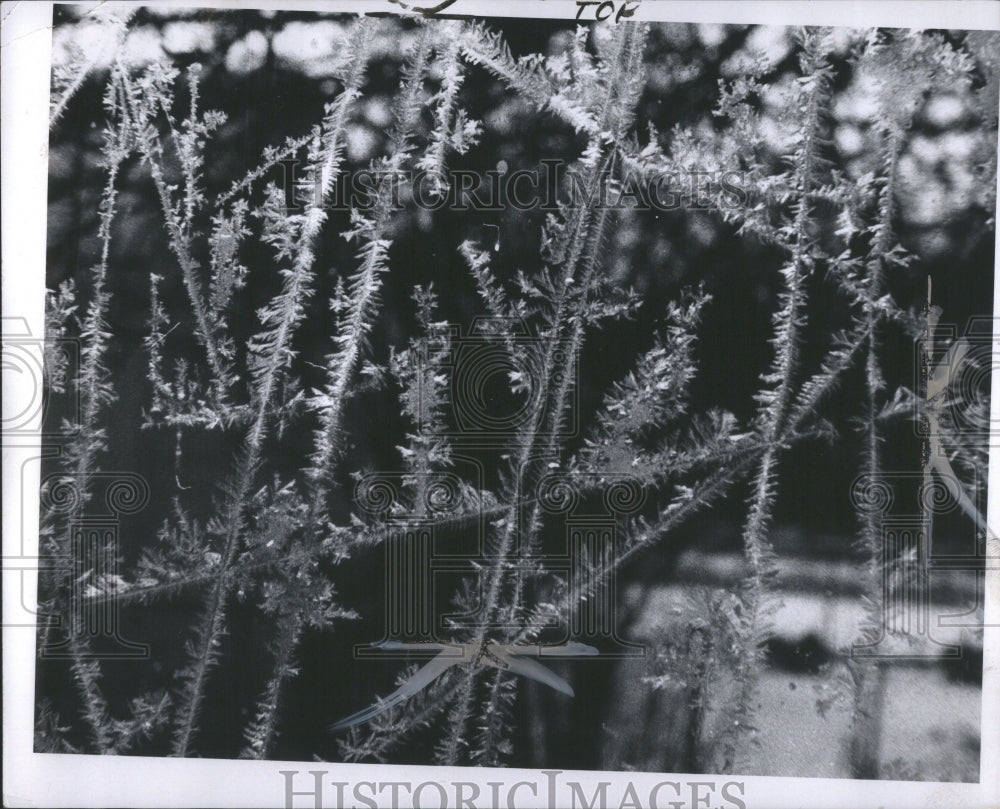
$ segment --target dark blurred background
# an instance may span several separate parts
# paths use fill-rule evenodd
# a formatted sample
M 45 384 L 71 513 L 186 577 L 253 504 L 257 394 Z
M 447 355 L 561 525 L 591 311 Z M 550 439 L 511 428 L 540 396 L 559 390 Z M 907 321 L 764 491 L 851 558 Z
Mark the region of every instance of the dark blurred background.
M 589 334 L 580 372 L 581 423 L 586 425 L 607 390 L 649 345 L 665 303 L 699 282 L 713 295 L 700 330 L 690 412 L 722 407 L 745 424 L 754 413 L 753 395 L 772 358 L 769 342 L 784 256 L 777 249 L 738 234 L 713 211 L 623 211 L 605 255 L 606 271 L 619 285 L 635 287 L 644 300 L 637 317 Z M 210 201 L 257 163 L 264 148 L 310 131 L 339 87 L 329 72 L 333 47 L 346 20 L 313 12 L 142 9 L 131 19 L 124 52 L 136 66 L 164 58 L 178 66 L 202 64 L 201 108 L 224 111 L 228 121 L 208 143 L 203 181 Z M 182 313 L 186 302 L 147 168 L 132 159 L 123 173 L 111 254 L 111 364 L 118 391 L 105 469 L 136 471 L 150 478 L 151 506 L 122 527 L 124 562 L 133 562 L 166 516 L 178 486 L 191 487 L 209 511 L 213 484 L 221 483 L 239 436 L 210 433 L 182 439 L 180 473 L 175 476 L 175 433 L 140 429 L 149 394 L 142 340 L 149 328 L 149 275 L 163 275 L 167 309 Z M 887 281 L 898 304 L 917 312 L 925 301 L 927 276 L 933 280 L 934 300 L 960 335 L 971 318 L 992 313 L 994 249 L 990 196 L 977 172 L 984 124 L 997 111 L 981 108 L 983 94 L 957 89 L 930 96 L 912 126 L 901 165 L 895 227 L 900 243 L 918 259 Z M 371 354 L 380 361 L 414 334 L 413 285 L 432 283 L 441 295 L 441 319 L 466 324 L 483 310 L 456 246 L 466 239 L 500 247 L 494 268 L 502 278 L 538 270 L 543 211 L 417 211 L 411 208 L 395 217 L 391 261 Z M 720 80 L 736 79 L 748 60 L 761 53 L 774 65 L 759 110 L 775 132 L 772 163 L 780 167 L 781 97 L 797 74 L 797 50 L 792 29 L 712 24 L 654 24 L 646 51 L 647 80 L 635 129 L 644 143 L 651 123 L 667 148 L 674 126 L 689 127 L 709 138 L 727 124 L 713 115 Z M 800 445 L 782 457 L 774 539 L 779 553 L 835 562 L 855 559 L 856 518 L 849 500 L 861 448 L 850 426 L 863 393 L 861 373 L 850 372 L 823 412 L 841 429 L 836 442 Z M 108 60 L 98 57 L 95 68 L 51 133 L 47 286 L 74 278 L 83 291 L 98 253 L 97 206 L 101 189 L 102 95 Z M 324 725 L 388 690 L 397 667 L 362 661 L 339 671 L 334 694 L 328 666 L 378 629 L 363 621 L 332 637 L 308 637 L 301 650 L 302 672 L 289 689 L 278 758 L 337 757 Z M 461 94 L 464 110 L 484 123 L 481 144 L 449 165 L 484 172 L 505 161 L 509 170 L 537 167 L 542 158 L 576 159 L 583 140 L 553 116 L 539 113 L 483 70 L 469 70 Z M 260 619 L 249 605 L 234 605 L 234 621 L 206 713 L 199 749 L 206 755 L 231 756 L 267 668 Z M 360 168 L 383 149 L 403 54 L 415 28 L 410 21 L 384 18 L 364 94 L 348 132 L 347 167 Z M 878 160 L 871 99 L 847 60 L 856 34 L 837 31 L 835 100 L 829 122 L 830 158 L 850 178 L 873 170 Z M 723 554 L 738 551 L 747 491 L 740 486 L 626 573 L 626 582 L 639 587 L 671 581 L 684 550 Z M 343 485 L 349 496 L 351 470 L 399 468 L 397 449 L 407 429 L 395 396 L 379 391 L 354 398 L 347 419 L 351 448 Z M 354 269 L 354 246 L 333 235 L 347 224 L 347 214 L 333 211 L 318 250 L 315 305 L 295 342 L 303 360 L 321 364 L 329 346 L 329 317 L 323 312 L 337 276 Z M 126 611 L 124 634 L 154 643 L 154 664 L 166 673 L 177 667 L 195 600 Z M 849 325 L 846 303 L 820 275 L 811 279 L 804 365 L 815 371 L 834 331 Z M 72 59 L 75 47 L 110 58 L 107 27 L 69 7 L 56 6 L 52 60 Z M 573 30 L 565 21 L 504 19 L 491 20 L 516 55 L 560 51 Z M 903 418 L 886 428 L 885 468 L 918 471 L 922 444 L 912 420 Z M 381 558 L 371 553 L 340 586 L 344 605 L 360 609 L 380 597 Z M 886 334 L 885 373 L 891 387 L 917 384 L 913 340 L 891 328 Z M 593 767 L 606 762 L 597 743 L 568 739 L 546 742 L 546 766 Z M 308 427 L 289 431 L 267 451 L 270 462 L 291 474 L 301 467 L 311 439 Z M 238 342 L 258 328 L 253 312 L 277 289 L 265 282 L 251 284 L 232 328 Z M 958 518 L 942 521 L 935 541 L 965 553 L 974 529 Z M 959 30 L 942 33 L 956 47 L 987 55 L 991 50 Z M 65 681 L 56 667 L 40 667 L 41 689 L 55 697 Z M 250 242 L 244 260 L 251 272 L 272 262 L 268 252 Z M 995 59 L 982 61 L 973 91 L 996 85 Z M 172 337 L 177 358 L 197 351 L 193 336 L 180 329 Z M 138 673 L 126 663 L 108 667 L 108 683 L 129 683 Z M 593 691 L 610 688 L 610 673 L 594 675 Z M 513 764 L 538 765 L 529 752 Z M 187 108 L 183 88 L 175 108 Z M 322 385 L 321 370 L 306 385 Z

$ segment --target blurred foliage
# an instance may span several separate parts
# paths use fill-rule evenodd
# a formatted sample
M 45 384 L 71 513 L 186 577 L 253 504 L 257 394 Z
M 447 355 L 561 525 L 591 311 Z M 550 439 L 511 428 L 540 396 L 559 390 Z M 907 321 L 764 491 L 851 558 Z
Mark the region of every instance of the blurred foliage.
M 592 412 L 609 383 L 622 377 L 635 353 L 646 348 L 651 324 L 681 286 L 700 281 L 713 297 L 698 346 L 699 373 L 692 386 L 697 409 L 721 407 L 745 418 L 752 410 L 752 393 L 769 357 L 765 338 L 776 301 L 779 253 L 767 245 L 740 238 L 714 212 L 683 205 L 677 211 L 625 211 L 614 231 L 607 271 L 618 285 L 634 287 L 645 299 L 637 318 L 589 340 L 581 389 L 583 412 Z M 123 51 L 136 67 L 164 58 L 181 67 L 201 63 L 203 107 L 223 111 L 228 119 L 210 143 L 203 178 L 209 196 L 221 194 L 269 147 L 278 147 L 291 132 L 305 134 L 337 86 L 330 74 L 334 48 L 346 25 L 342 17 L 304 12 L 191 9 L 141 8 L 129 22 Z M 926 298 L 926 276 L 933 278 L 933 298 L 960 333 L 969 317 L 989 314 L 992 292 L 995 143 L 983 135 L 996 120 L 997 34 L 944 31 L 945 39 L 976 60 L 976 82 L 921 97 L 899 166 L 895 228 L 901 244 L 919 259 L 887 282 L 901 306 L 920 310 Z M 653 25 L 646 53 L 647 84 L 640 103 L 638 133 L 654 127 L 662 147 L 672 147 L 676 127 L 685 127 L 709 141 L 727 125 L 714 113 L 719 81 L 731 81 L 762 61 L 769 65 L 765 90 L 757 103 L 770 138 L 763 146 L 762 159 L 778 166 L 786 137 L 779 116 L 794 75 L 796 55 L 791 28 L 708 24 Z M 91 67 L 75 102 L 57 125 L 50 155 L 49 286 L 81 273 L 94 253 L 96 200 L 101 181 L 98 99 L 120 30 L 99 16 L 60 5 L 53 34 L 53 69 L 70 69 L 82 60 Z M 385 284 L 386 303 L 377 339 L 400 347 L 412 327 L 408 291 L 417 281 L 448 289 L 443 316 L 464 323 L 476 311 L 475 292 L 455 255 L 440 254 L 438 244 L 499 241 L 510 266 L 536 270 L 543 213 L 538 210 L 482 212 L 415 211 L 393 233 L 399 251 L 413 258 Z M 583 142 L 554 116 L 543 116 L 484 72 L 472 72 L 460 94 L 471 117 L 483 120 L 482 147 L 453 161 L 453 169 L 496 170 L 498 157 L 509 171 L 537 168 L 543 158 L 572 159 Z M 885 86 L 877 76 L 853 75 L 848 58 L 866 34 L 849 29 L 835 30 L 836 99 L 829 124 L 830 162 L 851 180 L 861 179 L 878 164 L 877 95 Z M 345 170 L 360 169 L 385 144 L 390 96 L 398 81 L 402 54 L 414 35 L 412 23 L 401 20 L 380 32 L 366 98 L 349 129 Z M 165 249 L 156 196 L 137 165 L 122 191 L 116 239 L 121 260 L 162 274 Z M 836 529 L 837 516 L 824 491 L 845 492 L 854 465 L 849 441 L 830 461 L 821 480 L 797 480 L 810 507 L 785 515 L 794 522 L 816 518 L 815 528 Z M 559 52 L 572 30 L 558 21 L 499 19 L 493 23 L 517 54 Z M 115 290 L 116 325 L 140 335 L 145 327 L 145 281 L 141 273 L 118 278 L 129 287 Z M 813 295 L 808 330 L 817 336 L 840 328 L 838 304 Z M 901 382 L 914 384 L 911 346 L 891 345 Z M 328 244 L 321 259 L 336 267 L 350 254 L 346 245 Z M 889 451 L 911 459 L 918 447 L 901 434 Z M 359 428 L 359 451 L 378 454 L 378 447 L 366 447 Z M 380 411 L 376 422 L 392 422 L 398 414 Z M 856 396 L 848 383 L 843 398 Z
M 305 138 L 341 87 L 337 57 L 350 21 L 338 16 L 307 12 L 142 8 L 122 20 L 113 7 L 97 14 L 59 5 L 53 31 L 53 127 L 50 147 L 48 287 L 76 278 L 81 288 L 101 248 L 102 96 L 116 58 L 135 70 L 162 60 L 183 70 L 200 65 L 200 108 L 225 113 L 207 144 L 201 174 L 206 198 L 219 198 L 289 136 Z M 823 153 L 833 175 L 870 190 L 881 163 L 887 98 L 909 112 L 898 162 L 892 228 L 915 260 L 898 263 L 884 283 L 901 309 L 919 312 L 933 279 L 933 298 L 960 333 L 970 317 L 991 314 L 999 36 L 982 32 L 940 31 L 943 41 L 972 63 L 970 82 L 948 87 L 914 85 L 922 65 L 872 64 L 858 72 L 852 58 L 873 33 L 839 28 L 832 35 L 832 102 Z M 667 351 L 654 342 L 655 326 L 680 296 L 682 289 L 700 285 L 712 300 L 699 303 L 698 342 L 682 348 L 692 351 L 691 412 L 730 412 L 743 425 L 755 414 L 754 392 L 772 362 L 772 319 L 780 306 L 782 249 L 688 199 L 674 211 L 626 209 L 609 234 L 604 271 L 612 287 L 635 289 L 642 302 L 635 317 L 589 336 L 580 366 L 580 421 L 589 423 L 616 382 L 622 423 L 608 419 L 603 428 L 629 430 L 639 405 L 655 411 L 659 398 L 628 375 L 638 355 L 654 377 Z M 671 23 L 651 26 L 644 55 L 646 80 L 638 106 L 636 149 L 668 149 L 696 179 L 730 156 L 741 170 L 762 166 L 778 173 L 790 148 L 788 100 L 796 89 L 801 50 L 792 30 L 779 27 Z M 122 165 L 110 261 L 122 270 L 109 276 L 108 365 L 117 389 L 114 430 L 107 434 L 107 469 L 131 469 L 141 455 L 154 491 L 182 490 L 207 513 L 222 459 L 234 456 L 235 438 L 217 432 L 195 441 L 143 429 L 148 374 L 143 344 L 150 327 L 149 277 L 176 274 L 157 189 L 138 160 Z M 373 356 L 399 358 L 421 326 L 410 297 L 417 284 L 438 290 L 436 320 L 467 324 L 481 310 L 476 285 L 453 246 L 467 241 L 503 254 L 500 282 L 542 269 L 544 211 L 427 211 L 412 207 L 389 223 L 394 268 L 384 279 L 382 308 L 370 336 Z M 859 439 L 846 430 L 838 443 L 791 449 L 781 472 L 774 522 L 799 529 L 778 537 L 779 549 L 851 557 L 855 515 L 844 504 L 857 468 Z M 477 171 L 535 169 L 544 159 L 578 160 L 588 141 L 560 116 L 546 115 L 484 70 L 469 70 L 458 93 L 467 117 L 481 121 L 480 148 L 454 157 L 449 167 Z M 345 129 L 344 169 L 362 170 L 392 142 L 392 101 L 420 28 L 410 20 L 385 18 L 376 30 L 364 94 Z M 348 406 L 343 422 L 354 469 L 394 468 L 409 426 L 395 399 L 362 390 Z M 678 550 L 697 536 L 702 548 L 737 547 L 745 491 L 738 488 L 668 549 L 628 571 L 635 580 L 667 579 Z M 212 683 L 201 745 L 205 750 L 227 755 L 233 731 L 248 722 L 225 692 L 256 696 L 265 662 L 227 667 L 224 683 Z M 497 19 L 492 24 L 516 56 L 564 53 L 575 31 L 562 21 Z M 802 365 L 815 366 L 825 357 L 828 335 L 847 326 L 845 301 L 826 290 L 809 296 Z M 301 719 L 316 711 L 309 699 L 326 689 L 321 659 L 351 642 L 311 636 L 299 693 L 287 695 L 289 715 Z M 317 301 L 337 300 L 333 268 L 353 266 L 356 247 L 333 237 L 316 244 Z M 748 102 L 766 136 L 752 153 L 726 152 L 740 123 L 719 107 L 720 87 Z M 279 539 L 308 523 L 276 481 L 259 518 L 262 537 Z M 295 341 L 303 367 L 322 367 L 328 330 L 325 311 L 306 305 Z M 238 353 L 259 327 L 253 315 L 278 295 L 278 279 L 246 288 L 247 303 L 229 323 Z M 883 364 L 890 389 L 918 384 L 912 339 L 888 337 Z M 909 422 L 886 428 L 886 468 L 916 468 L 922 443 Z M 267 448 L 278 470 L 298 470 L 312 448 L 309 432 L 291 430 Z M 219 655 L 227 659 L 259 635 L 260 621 L 240 591 L 233 628 Z M 703 700 L 690 686 L 726 656 L 716 647 L 706 663 L 693 654 L 669 684 L 694 705 Z M 840 423 L 853 418 L 866 384 L 861 372 L 846 375 L 830 418 Z M 325 743 L 314 716 L 307 735 L 283 742 L 282 757 L 304 759 Z M 172 508 L 164 497 L 133 523 L 133 533 L 152 537 Z M 370 597 L 368 582 L 381 580 L 376 559 L 345 584 L 348 598 Z M 834 207 L 816 206 L 822 235 L 832 246 L 839 225 Z M 184 290 L 177 284 L 161 289 L 163 311 L 185 309 Z M 197 349 L 197 336 L 181 328 L 173 337 L 177 361 Z M 250 272 L 272 260 L 263 247 L 248 247 L 238 257 Z M 573 766 L 596 765 L 596 753 L 567 740 Z M 151 607 L 124 632 L 148 632 L 157 616 Z M 351 480 L 342 472 L 338 504 L 346 516 Z M 128 685 L 136 674 L 111 667 L 111 686 Z M 46 702 L 43 725 L 58 728 L 60 714 Z M 140 542 L 121 549 L 133 564 L 146 548 Z M 341 210 L 330 214 L 340 232 L 353 224 Z M 285 593 L 268 592 L 267 607 L 276 609 Z M 196 228 L 205 235 L 217 225 L 203 216 Z M 174 671 L 179 652 L 157 664 Z M 190 101 L 181 88 L 175 102 L 182 111 Z M 760 92 L 749 92 L 749 76 L 760 78 Z M 197 534 L 199 526 L 184 524 L 178 534 Z M 181 626 L 168 640 L 181 648 Z M 326 695 L 320 712 L 340 703 Z M 265 179 L 281 182 L 277 165 Z M 581 436 L 568 450 L 583 450 Z

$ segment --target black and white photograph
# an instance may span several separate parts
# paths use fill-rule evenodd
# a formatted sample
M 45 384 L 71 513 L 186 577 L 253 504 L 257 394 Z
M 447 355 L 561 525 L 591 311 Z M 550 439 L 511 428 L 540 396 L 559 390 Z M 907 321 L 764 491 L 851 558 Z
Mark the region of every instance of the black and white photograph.
M 1000 510 L 995 493 L 998 439 L 997 200 L 1000 4 L 837 3 L 476 2 L 469 0 L 374 0 L 351 3 L 158 3 L 4 4 L 3 135 L 4 758 L 6 806 L 129 806 L 759 808 L 778 806 L 998 806 Z

